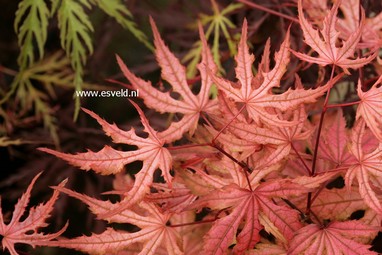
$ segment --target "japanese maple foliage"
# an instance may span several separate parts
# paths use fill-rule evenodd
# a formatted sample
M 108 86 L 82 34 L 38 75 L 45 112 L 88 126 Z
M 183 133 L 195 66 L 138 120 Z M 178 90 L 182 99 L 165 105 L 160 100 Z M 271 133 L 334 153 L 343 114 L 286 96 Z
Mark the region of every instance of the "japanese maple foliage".
M 14 245 L 18 243 L 23 243 L 31 245 L 34 247 L 37 245 L 46 245 L 54 239 L 61 235 L 67 227 L 67 224 L 59 231 L 57 233 L 49 234 L 45 234 L 42 232 L 38 232 L 39 228 L 45 227 L 49 224 L 45 222 L 49 217 L 53 209 L 55 203 L 59 195 L 59 191 L 55 190 L 51 198 L 45 204 L 41 204 L 29 210 L 26 218 L 22 218 L 24 215 L 30 199 L 32 189 L 36 181 L 41 174 L 40 172 L 32 181 L 26 191 L 19 200 L 16 205 L 11 219 L 8 224 L 4 223 L 5 217 L 0 209 L 0 234 L 2 237 L 2 244 L 3 250 L 8 249 L 12 255 L 18 255 Z M 65 180 L 57 187 L 63 187 L 67 180 Z
M 134 128 L 126 131 L 108 122 L 90 110 L 82 109 L 98 122 L 114 143 L 133 145 L 136 149 L 125 151 L 107 145 L 98 152 L 89 151 L 70 154 L 45 148 L 39 150 L 52 154 L 85 171 L 91 170 L 101 175 L 115 175 L 115 189 L 105 193 L 118 195 L 120 199 L 115 202 L 92 197 L 58 185 L 48 203 L 30 210 L 29 217 L 19 222 L 30 196 L 31 185 L 16 206 L 11 222 L 5 226 L 1 213 L 0 229 L 4 248 L 17 255 L 13 243 L 21 242 L 33 245 L 53 246 L 73 249 L 92 254 L 201 254 L 212 255 L 235 254 L 378 254 L 370 246 L 381 227 L 382 213 L 382 117 L 381 77 L 364 70 L 368 64 L 377 65 L 377 44 L 381 39 L 380 27 L 374 21 L 380 19 L 381 13 L 370 19 L 357 1 L 336 1 L 313 20 L 303 9 L 311 2 L 299 0 L 297 11 L 303 38 L 309 50 L 294 49 L 299 33 L 285 28 L 285 35 L 279 47 L 266 43 L 261 60 L 255 68 L 255 58 L 248 46 L 248 21 L 243 21 L 241 37 L 237 47 L 235 75 L 237 79 L 233 81 L 221 75 L 214 61 L 201 25 L 198 29 L 202 45 L 199 84 L 188 85 L 186 69 L 166 45 L 152 19 L 150 20 L 162 79 L 168 83 L 170 90 L 159 88 L 135 75 L 117 55 L 117 62 L 131 87 L 140 91 L 140 96 L 146 106 L 160 113 L 179 117 L 178 121 L 172 121 L 164 130 L 158 131 L 138 105 L 132 102 L 140 117 L 146 136 L 138 135 Z M 110 226 L 100 233 L 68 239 L 60 236 L 64 229 L 55 234 L 40 234 L 36 228 L 43 227 L 60 192 L 84 202 L 97 218 L 108 222 L 136 226 L 136 232 Z M 304 82 L 304 70 L 289 68 L 292 61 L 299 61 L 302 65 L 317 64 L 320 70 L 318 80 L 313 86 Z M 344 102 L 333 96 L 345 82 L 352 94 Z M 143 163 L 137 174 L 131 174 L 128 164 L 138 161 Z M 209 94 L 214 84 L 218 90 L 217 98 Z M 286 78 L 294 77 L 293 85 L 284 86 Z M 363 217 L 354 218 L 354 213 L 363 211 Z M 337 17 L 339 8 L 344 14 L 344 18 Z M 163 175 L 155 178 L 157 171 Z M 359 12 L 350 9 L 355 7 L 359 8 Z M 38 214 L 38 221 L 31 220 Z

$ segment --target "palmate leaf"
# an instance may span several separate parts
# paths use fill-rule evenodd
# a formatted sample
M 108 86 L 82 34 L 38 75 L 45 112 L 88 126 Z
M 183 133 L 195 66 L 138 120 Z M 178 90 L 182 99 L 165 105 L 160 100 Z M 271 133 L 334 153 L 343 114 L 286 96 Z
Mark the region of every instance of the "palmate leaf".
M 377 253 L 369 250 L 370 246 L 351 240 L 360 236 L 365 236 L 374 235 L 376 228 L 365 225 L 357 221 L 351 221 L 339 222 L 333 221 L 326 226 L 322 226 L 315 224 L 310 224 L 298 230 L 295 236 L 290 243 L 290 246 L 287 254 L 291 255 L 306 254 L 339 255 L 337 254 L 350 255 L 376 255 Z
M 164 143 L 158 136 L 157 132 L 152 129 L 142 111 L 136 104 L 132 102 L 141 117 L 141 120 L 146 132 L 150 135 L 146 138 L 142 138 L 136 135 L 134 129 L 127 131 L 120 130 L 115 124 L 111 125 L 94 113 L 88 110 L 83 110 L 98 121 L 107 135 L 112 137 L 114 142 L 135 145 L 139 149 L 132 151 L 121 151 L 113 149 L 109 146 L 105 146 L 102 150 L 95 152 L 91 151 L 74 155 L 59 152 L 45 148 L 39 148 L 41 150 L 54 155 L 82 169 L 87 171 L 91 169 L 100 174 L 105 175 L 116 174 L 123 171 L 125 165 L 136 161 L 143 161 L 142 169 L 135 175 L 135 181 L 131 190 L 125 194 L 125 198 L 120 202 L 116 203 L 115 208 L 108 213 L 111 215 L 120 212 L 136 203 L 140 202 L 148 190 L 149 192 L 149 187 L 152 183 L 154 173 L 157 168 L 161 169 L 166 182 L 171 185 L 172 176 L 170 174 L 170 170 L 172 166 L 172 158 L 168 150 L 163 147 Z
M 359 193 L 356 187 L 351 187 L 351 190 L 341 189 L 324 189 L 317 197 L 311 207 L 312 211 L 316 212 L 319 217 L 323 219 L 327 219 L 339 221 L 343 221 L 350 218 L 352 213 L 361 210 L 371 210 L 364 202 L 362 197 Z M 299 208 L 304 208 L 306 205 L 306 201 L 302 201 L 301 207 Z
M 53 86 L 70 87 L 73 83 L 73 72 L 70 66 L 70 61 L 61 50 L 57 52 L 39 61 L 20 71 L 13 81 L 12 86 L 15 89 L 0 101 L 0 104 L 11 98 L 13 92 L 15 94 L 16 102 L 18 102 L 23 110 L 28 111 L 34 109 L 34 114 L 37 118 L 41 118 L 45 127 L 49 130 L 52 139 L 57 148 L 59 145 L 59 138 L 57 132 L 56 119 L 48 102 L 50 97 L 53 98 L 55 97 Z M 36 81 L 44 86 L 44 89 L 40 89 L 35 85 Z
M 304 176 L 293 179 L 285 179 L 269 180 L 262 182 L 268 174 L 276 171 L 280 166 L 276 164 L 269 167 L 261 167 L 252 171 L 248 176 L 251 187 L 249 187 L 243 170 L 232 161 L 220 160 L 214 163 L 215 166 L 208 164 L 206 171 L 201 171 L 196 168 L 192 168 L 199 177 L 198 183 L 203 183 L 202 186 L 209 186 L 213 189 L 203 194 L 192 204 L 188 207 L 191 209 L 206 207 L 219 211 L 224 210 L 228 215 L 221 217 L 213 223 L 212 227 L 204 237 L 204 243 L 203 254 L 219 255 L 226 254 L 228 246 L 232 245 L 236 239 L 236 244 L 233 249 L 233 254 L 244 254 L 244 252 L 254 246 L 260 239 L 259 232 L 263 227 L 277 238 L 277 241 L 288 243 L 293 237 L 295 232 L 303 226 L 299 218 L 299 212 L 282 204 L 275 203 L 275 198 L 284 198 L 308 193 L 333 177 L 337 173 L 332 173 L 320 175 L 313 177 Z M 219 176 L 212 174 L 215 167 L 220 169 Z
M 319 57 L 314 57 L 298 52 L 292 51 L 296 56 L 305 61 L 318 64 L 322 66 L 325 66 L 329 64 L 341 67 L 345 73 L 349 74 L 348 68 L 356 69 L 365 65 L 377 56 L 378 52 L 374 52 L 369 57 L 352 59 L 354 56 L 357 45 L 360 41 L 363 30 L 365 17 L 365 13 L 363 9 L 361 9 L 361 15 L 360 23 L 356 31 L 353 32 L 346 40 L 342 41 L 343 45 L 341 47 L 337 47 L 336 43 L 339 38 L 339 32 L 336 30 L 337 16 L 338 9 L 341 1 L 336 1 L 330 12 L 328 13 L 323 22 L 323 29 L 318 31 L 310 24 L 304 16 L 302 5 L 302 0 L 298 0 L 299 21 L 304 35 L 304 40 L 312 49 L 318 53 Z
M 90 236 L 82 236 L 70 240 L 64 239 L 49 243 L 49 246 L 56 246 L 70 248 L 93 254 L 118 254 L 118 251 L 126 249 L 137 243 L 142 244 L 141 251 L 133 254 L 146 255 L 153 255 L 158 254 L 157 251 L 160 246 L 165 247 L 168 255 L 182 255 L 182 242 L 177 230 L 167 225 L 167 224 L 173 214 L 166 212 L 162 213 L 157 206 L 152 203 L 140 202 L 134 207 L 140 210 L 132 210 L 126 209 L 111 216 L 104 216 L 111 210 L 115 210 L 115 205 L 108 201 L 104 201 L 93 198 L 87 196 L 62 187 L 56 187 L 56 190 L 60 191 L 78 199 L 88 205 L 90 210 L 99 217 L 113 223 L 130 223 L 142 229 L 134 233 L 108 228 L 103 232 L 99 234 L 93 234 Z
M 20 73 L 13 82 L 13 84 L 18 84 L 15 97 L 19 99 L 22 109 L 34 109 L 34 114 L 37 118 L 41 118 L 43 122 L 45 128 L 49 130 L 51 136 L 54 143 L 58 148 L 59 144 L 59 138 L 57 133 L 56 118 L 52 114 L 52 110 L 47 102 L 48 96 L 43 92 L 37 89 L 32 82 L 32 78 L 28 77 L 29 70 L 33 69 L 33 67 L 38 66 L 39 62 L 38 62 L 29 69 L 27 69 L 21 72 Z
M 382 141 L 382 110 L 381 112 L 382 106 L 382 86 L 378 86 L 382 81 L 382 74 L 379 78 L 369 90 L 365 92 L 362 91 L 362 85 L 360 80 L 358 83 L 357 88 L 357 92 L 360 99 L 357 110 L 356 119 L 362 118 L 366 123 L 366 124 L 381 143 Z
M 47 6 L 44 0 L 24 0 L 20 2 L 17 12 L 14 24 L 14 28 L 17 34 L 18 38 L 18 43 L 21 48 L 21 51 L 18 58 L 18 64 L 22 70 L 26 68 L 35 62 L 35 55 L 33 46 L 35 42 L 37 44 L 40 58 L 42 58 L 44 54 L 44 45 L 46 41 L 47 37 L 47 29 L 48 25 L 49 11 Z
M 306 129 L 305 125 L 306 115 L 304 107 L 301 107 L 293 111 L 288 111 L 284 114 L 279 114 L 282 120 L 286 120 L 296 122 L 297 124 L 293 126 L 272 126 L 268 128 L 264 127 L 263 128 L 255 126 L 251 124 L 239 122 L 232 122 L 228 128 L 230 132 L 241 138 L 238 140 L 251 144 L 253 146 L 257 144 L 272 144 L 278 147 L 276 148 L 273 153 L 267 155 L 267 164 L 275 164 L 290 153 L 292 143 L 299 140 L 307 140 L 311 135 L 314 129 Z M 246 149 L 243 143 L 242 148 Z M 254 153 L 253 149 L 251 153 Z
M 215 255 L 226 254 L 227 248 L 236 239 L 236 244 L 233 250 L 233 254 L 243 254 L 245 250 L 249 249 L 255 245 L 260 239 L 259 232 L 263 227 L 281 241 L 287 242 L 302 225 L 299 219 L 299 213 L 292 209 L 283 205 L 279 205 L 272 199 L 278 197 L 285 198 L 289 196 L 300 195 L 308 192 L 317 187 L 322 183 L 333 177 L 333 174 L 310 177 L 302 177 L 292 180 L 288 179 L 284 179 L 272 181 L 261 182 L 267 174 L 275 171 L 278 167 L 277 165 L 253 171 L 248 177 L 251 183 L 252 189 L 248 187 L 243 170 L 236 166 L 232 166 L 233 162 L 225 162 L 229 165 L 222 165 L 221 161 L 215 163 L 228 172 L 232 179 L 226 178 L 219 180 L 216 175 L 203 175 L 204 172 L 195 170 L 205 182 L 215 189 L 199 197 L 189 208 L 197 208 L 208 207 L 215 210 L 227 210 L 229 214 L 215 221 L 210 229 L 204 238 L 204 243 L 203 254 L 211 254 Z M 242 230 L 237 235 L 238 229 Z
M 216 221 L 205 237 L 205 241 L 203 254 L 220 255 L 225 254 L 229 245 L 231 245 L 241 222 L 245 222 L 241 231 L 237 236 L 237 243 L 234 249 L 234 254 L 241 254 L 258 242 L 260 238 L 259 231 L 263 228 L 259 221 L 260 213 L 267 219 L 271 221 L 274 225 L 282 234 L 284 238 L 291 239 L 295 231 L 303 226 L 299 221 L 299 217 L 298 212 L 287 207 L 275 204 L 271 199 L 273 197 L 284 197 L 290 195 L 300 194 L 310 191 L 302 185 L 286 180 L 281 182 L 272 182 L 262 183 L 252 191 L 248 189 L 241 188 L 235 184 L 228 185 L 222 188 L 200 198 L 194 203 L 193 207 L 198 208 L 207 206 L 212 209 L 220 210 L 226 208 L 231 208 L 229 215 L 221 218 Z
M 372 187 L 371 183 L 371 179 L 373 176 L 378 177 L 382 177 L 382 143 L 379 143 L 379 146 L 372 151 L 368 153 L 365 151 L 370 151 L 363 145 L 362 140 L 364 136 L 365 132 L 365 122 L 363 119 L 359 119 L 355 124 L 352 131 L 352 144 L 350 150 L 357 162 L 349 167 L 346 173 L 345 179 L 345 183 L 348 190 L 350 190 L 353 180 L 356 177 L 358 181 L 359 191 L 365 202 L 369 207 L 379 214 L 382 214 L 382 206 L 380 201 Z
M 189 132 L 192 136 L 197 126 L 201 112 L 205 112 L 210 113 L 217 110 L 217 100 L 209 100 L 209 92 L 212 85 L 212 80 L 211 73 L 215 73 L 217 69 L 216 65 L 213 60 L 209 49 L 201 26 L 199 28 L 202 45 L 202 60 L 198 67 L 200 71 L 201 79 L 201 89 L 197 95 L 193 94 L 187 82 L 185 67 L 181 65 L 179 60 L 170 51 L 161 38 L 154 22 L 151 18 L 150 20 L 154 36 L 154 42 L 156 50 L 156 57 L 161 69 L 161 77 L 168 82 L 174 91 L 180 94 L 181 98 L 177 99 L 171 97 L 170 92 L 163 92 L 153 87 L 151 83 L 143 80 L 137 77 L 132 73 L 117 55 L 117 60 L 119 65 L 126 78 L 130 81 L 132 86 L 135 90 L 139 90 L 140 97 L 144 99 L 144 103 L 149 107 L 161 113 L 180 113 L 184 115 L 180 121 L 171 123 L 170 127 L 164 131 L 157 135 L 167 143 L 180 139 L 184 133 Z M 206 71 L 208 67 L 211 71 Z
M 298 84 L 295 90 L 290 89 L 283 93 L 278 95 L 273 94 L 271 89 L 275 87 L 280 87 L 281 79 L 285 72 L 290 59 L 289 47 L 290 43 L 289 39 L 290 35 L 289 30 L 284 40 L 275 56 L 275 66 L 270 71 L 269 64 L 269 47 L 265 47 L 264 55 L 258 72 L 255 77 L 252 72 L 252 65 L 254 61 L 254 55 L 250 54 L 247 44 L 247 22 L 245 19 L 242 29 L 242 36 L 238 48 L 238 53 L 235 58 L 237 65 L 235 70 L 238 81 L 235 85 L 230 81 L 215 75 L 212 77 L 219 89 L 227 95 L 227 97 L 238 103 L 244 104 L 249 116 L 258 124 L 265 123 L 269 125 L 290 126 L 297 123 L 282 120 L 266 108 L 274 108 L 282 111 L 293 110 L 303 103 L 308 103 L 315 102 L 317 98 L 321 96 L 341 78 L 341 74 L 327 82 L 327 84 L 316 89 L 304 90 Z
M 71 62 L 72 67 L 75 71 L 74 84 L 75 90 L 80 91 L 83 86 L 83 70 L 87 60 L 87 56 L 93 52 L 93 47 L 90 33 L 94 29 L 83 7 L 90 9 L 92 3 L 98 6 L 110 16 L 114 18 L 125 28 L 132 32 L 134 36 L 150 49 L 153 50 L 152 46 L 148 41 L 144 33 L 138 29 L 135 23 L 131 21 L 132 15 L 120 0 L 104 1 L 106 0 L 65 0 L 61 1 L 57 0 L 51 0 L 52 6 L 50 12 L 44 0 L 24 0 L 20 2 L 14 25 L 16 33 L 18 34 L 18 40 L 21 50 L 18 61 L 21 70 L 25 69 L 35 63 L 34 43 L 37 44 L 40 57 L 42 59 L 44 52 L 44 47 L 47 37 L 48 16 L 58 13 L 58 24 L 60 31 L 61 46 L 65 51 Z M 80 108 L 80 98 L 75 96 L 75 110 L 74 119 L 76 119 Z M 13 87 L 7 98 L 16 91 L 16 87 Z M 1 103 L 5 100 L 1 100 Z
M 25 243 L 33 246 L 46 245 L 59 236 L 66 230 L 67 224 L 58 232 L 51 234 L 44 234 L 38 231 L 39 229 L 48 225 L 45 221 L 49 218 L 59 194 L 58 190 L 54 191 L 52 196 L 46 204 L 42 204 L 30 209 L 25 219 L 21 220 L 22 216 L 24 215 L 30 199 L 32 189 L 36 181 L 41 174 L 41 173 L 34 177 L 26 191 L 21 197 L 15 206 L 11 221 L 5 225 L 3 213 L 0 206 L 0 235 L 2 238 L 2 246 L 3 250 L 8 249 L 11 255 L 18 255 L 18 253 L 13 246 L 18 243 Z M 66 182 L 65 180 L 57 187 L 63 188 Z
M 331 162 L 338 167 L 344 165 L 349 165 L 355 162 L 351 162 L 352 158 L 347 148 L 347 145 L 349 141 L 348 130 L 345 129 L 346 123 L 345 119 L 343 116 L 342 110 L 338 110 L 334 116 L 326 116 L 325 122 L 324 122 L 322 135 L 321 140 L 319 144 L 319 149 L 318 153 L 319 157 L 327 161 Z
M 356 31 L 359 25 L 360 15 L 359 9 L 361 5 L 361 1 L 357 0 L 347 0 L 341 2 L 340 8 L 343 14 L 344 18 L 338 20 L 338 30 L 341 32 L 340 37 L 346 40 L 350 35 Z M 358 46 L 362 48 L 367 48 L 376 49 L 380 48 L 382 44 L 382 40 L 379 35 L 382 28 L 382 12 L 373 16 L 366 18 L 365 23 L 361 37 L 361 41 Z

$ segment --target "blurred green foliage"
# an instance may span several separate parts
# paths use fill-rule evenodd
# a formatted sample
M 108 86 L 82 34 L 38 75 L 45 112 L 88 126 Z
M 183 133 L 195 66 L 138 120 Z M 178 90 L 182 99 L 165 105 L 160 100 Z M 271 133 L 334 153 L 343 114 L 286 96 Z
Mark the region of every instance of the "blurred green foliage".
M 26 112 L 33 109 L 36 118 L 42 118 L 44 126 L 49 129 L 52 138 L 55 144 L 59 147 L 59 140 L 55 118 L 48 103 L 48 95 L 53 91 L 52 86 L 70 86 L 77 91 L 82 90 L 83 86 L 84 67 L 87 61 L 88 56 L 93 53 L 93 41 L 91 34 L 94 30 L 92 23 L 87 12 L 94 7 L 101 9 L 108 15 L 113 18 L 124 28 L 128 30 L 149 49 L 153 51 L 153 47 L 145 35 L 135 24 L 131 13 L 121 0 L 51 0 L 49 4 L 43 0 L 22 0 L 19 4 L 15 14 L 14 29 L 17 35 L 20 51 L 17 61 L 19 69 L 8 91 L 3 92 L 4 96 L 0 101 L 1 106 L 11 99 L 19 102 L 20 110 Z M 44 59 L 45 47 L 48 36 L 48 26 L 50 19 L 57 15 L 57 26 L 60 32 L 61 47 L 66 52 L 66 58 L 57 52 Z M 75 104 L 74 119 L 77 119 L 80 108 L 80 97 L 74 97 Z M 36 80 L 44 85 L 44 90 L 40 90 L 35 85 Z M 71 70 L 67 68 L 70 63 Z

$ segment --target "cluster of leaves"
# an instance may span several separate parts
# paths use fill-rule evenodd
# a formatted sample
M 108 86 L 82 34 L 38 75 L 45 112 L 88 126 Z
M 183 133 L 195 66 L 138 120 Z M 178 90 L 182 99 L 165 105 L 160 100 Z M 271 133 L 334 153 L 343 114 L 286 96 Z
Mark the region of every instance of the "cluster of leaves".
M 92 254 L 336 254 L 377 254 L 370 245 L 381 228 L 382 115 L 382 77 L 378 72 L 378 52 L 381 46 L 381 13 L 367 18 L 358 0 L 336 1 L 330 9 L 324 5 L 312 7 L 315 2 L 298 0 L 298 19 L 306 45 L 311 50 L 301 51 L 294 47 L 300 37 L 288 30 L 272 61 L 270 41 L 265 44 L 263 54 L 254 74 L 253 70 L 254 58 L 247 45 L 248 25 L 244 20 L 235 58 L 236 82 L 222 78 L 200 23 L 201 60 L 197 67 L 201 81 L 189 85 L 186 69 L 164 43 L 153 20 L 151 19 L 157 63 L 161 68 L 161 77 L 171 86 L 170 90 L 158 89 L 149 82 L 137 77 L 118 56 L 117 61 L 124 75 L 130 82 L 129 88 L 137 90 L 145 105 L 161 114 L 170 114 L 180 117 L 163 130 L 155 130 L 139 106 L 131 101 L 138 113 L 146 134 L 138 134 L 134 128 L 126 131 L 106 121 L 90 110 L 83 110 L 96 120 L 114 143 L 136 146 L 133 150 L 125 151 L 106 146 L 100 151 L 69 154 L 46 148 L 39 149 L 54 155 L 85 171 L 93 170 L 99 175 L 115 175 L 114 190 L 106 193 L 120 196 L 120 201 L 100 200 L 64 187 L 63 183 L 55 187 L 53 197 L 45 204 L 29 210 L 29 216 L 23 221 L 19 221 L 28 202 L 34 180 L 16 206 L 11 222 L 4 225 L 2 213 L 0 232 L 3 248 L 17 255 L 13 245 L 19 242 L 34 245 L 64 247 Z M 98 218 L 113 224 L 101 233 L 68 239 L 59 237 L 65 228 L 54 234 L 44 234 L 37 232 L 51 212 L 55 200 L 60 192 L 82 201 Z M 318 81 L 312 86 L 296 75 L 319 65 Z M 136 174 L 129 174 L 129 163 L 142 162 L 141 167 Z M 137 226 L 134 230 L 127 231 L 115 228 L 113 223 Z M 333 96 L 344 82 L 348 88 L 346 96 Z M 282 83 L 294 74 L 294 85 L 286 89 Z M 299 58 L 298 70 L 290 68 L 292 60 Z M 214 84 L 218 90 L 217 97 L 210 97 L 210 91 Z M 345 82 L 350 76 L 358 76 L 358 82 Z M 363 216 L 354 218 L 356 212 L 363 212 Z M 338 18 L 339 8 L 345 17 Z

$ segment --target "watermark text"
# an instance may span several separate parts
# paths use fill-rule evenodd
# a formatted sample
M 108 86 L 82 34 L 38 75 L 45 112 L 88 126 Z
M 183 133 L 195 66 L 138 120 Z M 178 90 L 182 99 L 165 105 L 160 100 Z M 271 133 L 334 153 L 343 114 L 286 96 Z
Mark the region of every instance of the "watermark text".
M 126 89 L 122 89 L 120 90 L 105 90 L 101 91 L 95 90 L 91 90 L 75 91 L 75 96 L 78 97 L 97 97 L 101 98 L 118 97 L 139 97 L 139 90 L 132 90 Z

